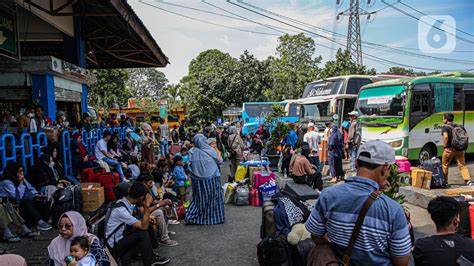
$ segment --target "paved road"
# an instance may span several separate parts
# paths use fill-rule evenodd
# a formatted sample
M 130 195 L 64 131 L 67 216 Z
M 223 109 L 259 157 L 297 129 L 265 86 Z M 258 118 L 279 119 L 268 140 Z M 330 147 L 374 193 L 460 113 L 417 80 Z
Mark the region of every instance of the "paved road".
M 170 229 L 178 233 L 172 238 L 180 242 L 178 247 L 164 247 L 160 249 L 161 255 L 172 257 L 171 265 L 258 265 L 256 258 L 256 246 L 259 241 L 259 229 L 261 222 L 261 209 L 256 207 L 248 206 L 239 207 L 231 205 L 226 205 L 226 221 L 223 225 L 205 226 L 187 226 L 182 223 L 174 226 L 170 224 Z M 46 248 L 52 238 L 57 235 L 57 229 L 46 233 L 42 233 L 41 237 L 35 240 L 24 240 L 18 244 L 12 244 L 0 243 L 0 251 L 5 249 L 9 253 L 15 253 L 24 256 L 30 265 L 44 264 L 47 252 Z M 436 231 L 426 210 L 415 206 L 408 205 L 417 238 L 432 234 Z M 450 170 L 450 179 L 459 183 L 463 182 L 454 163 Z M 221 181 L 225 182 L 229 169 L 226 163 L 223 167 L 223 177 Z M 469 168 L 474 174 L 474 161 L 471 157 Z

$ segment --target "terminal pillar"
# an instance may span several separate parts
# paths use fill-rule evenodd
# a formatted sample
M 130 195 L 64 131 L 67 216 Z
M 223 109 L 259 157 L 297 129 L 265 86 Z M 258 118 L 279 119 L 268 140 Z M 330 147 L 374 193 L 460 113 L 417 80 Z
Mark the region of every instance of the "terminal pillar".
M 32 96 L 33 100 L 37 102 L 44 107 L 44 116 L 49 118 L 53 121 L 55 120 L 56 112 L 56 102 L 54 84 L 54 77 L 50 74 L 32 74 Z
M 88 96 L 87 98 L 88 89 L 86 84 L 82 84 L 82 90 L 81 107 L 82 113 L 84 113 L 88 111 Z

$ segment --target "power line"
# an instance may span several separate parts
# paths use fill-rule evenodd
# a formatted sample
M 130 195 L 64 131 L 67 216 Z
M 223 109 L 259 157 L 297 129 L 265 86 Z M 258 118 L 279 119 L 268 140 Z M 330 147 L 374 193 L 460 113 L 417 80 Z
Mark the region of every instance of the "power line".
M 238 4 L 230 1 L 231 0 L 227 0 L 228 3 L 232 4 L 241 8 L 260 15 L 262 16 L 281 23 L 286 25 L 300 30 L 316 36 L 321 37 L 330 41 L 338 44 L 344 48 L 344 44 L 339 43 L 335 41 L 335 40 L 317 33 L 302 28 L 281 20 L 268 16 L 259 12 Z M 413 66 L 399 63 L 388 60 L 381 58 L 362 52 L 362 54 L 372 58 L 372 59 L 376 60 L 380 60 L 397 65 L 418 69 L 429 70 L 434 71 L 438 70 L 443 71 L 460 71 L 458 70 L 436 69 L 430 68 Z M 332 49 L 330 47 L 326 46 L 324 46 L 320 44 L 320 46 L 330 49 Z M 241 3 L 243 2 L 239 0 L 240 4 Z
M 464 38 L 450 32 L 448 32 L 434 25 L 428 23 L 424 21 L 419 19 L 418 17 L 414 16 L 407 12 L 397 7 L 396 7 L 392 4 L 387 3 L 385 0 L 382 0 L 383 3 L 387 5 L 401 13 L 407 16 L 425 24 L 431 27 L 439 30 L 445 32 L 445 33 L 454 37 L 465 42 L 472 44 L 474 44 L 474 42 L 470 40 Z
M 361 42 L 368 47 L 372 46 L 377 47 L 372 49 L 383 48 L 385 51 L 397 54 L 416 56 L 418 57 L 437 60 L 445 62 L 450 62 L 462 64 L 474 64 L 474 61 L 448 58 L 444 58 L 422 54 L 406 51 L 398 47 L 393 47 L 385 45 L 364 41 Z M 285 19 L 306 27 L 320 30 L 331 34 L 334 36 L 338 36 L 342 40 L 346 40 L 348 36 L 332 31 L 304 22 L 285 16 L 254 5 L 245 2 L 241 0 L 237 1 L 242 4 L 246 5 L 277 17 Z M 329 41 L 334 41 L 333 39 Z
M 185 15 L 162 8 L 146 2 L 144 2 L 140 0 L 139 2 L 149 6 L 163 11 L 169 13 L 179 16 L 187 18 L 191 20 L 197 21 L 208 24 L 225 28 L 244 32 L 257 34 L 275 36 L 281 36 L 277 34 L 276 34 L 261 32 L 243 29 L 229 26 L 216 23 L 203 20 Z
M 434 20 L 435 20 L 434 18 L 419 10 L 409 5 L 404 3 L 400 0 L 399 1 L 399 3 L 404 6 L 414 11 L 419 13 L 424 16 L 428 17 Z M 457 27 L 452 27 L 451 25 L 447 24 L 445 25 L 450 28 L 451 28 L 468 35 L 474 37 L 474 35 L 461 29 Z

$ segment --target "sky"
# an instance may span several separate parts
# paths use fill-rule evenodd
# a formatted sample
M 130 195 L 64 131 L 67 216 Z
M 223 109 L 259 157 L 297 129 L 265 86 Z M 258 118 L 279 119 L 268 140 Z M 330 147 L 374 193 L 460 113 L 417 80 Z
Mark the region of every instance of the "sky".
M 302 32 L 313 38 L 316 44 L 316 54 L 322 56 L 321 68 L 326 61 L 334 59 L 335 49 L 345 48 L 348 22 L 348 16 L 341 15 L 337 20 L 337 14 L 348 9 L 350 0 L 341 0 L 338 6 L 336 0 L 232 0 L 231 2 L 287 23 L 281 23 L 232 4 L 224 0 L 128 0 L 129 3 L 144 23 L 158 44 L 169 59 L 170 64 L 159 70 L 165 73 L 171 83 L 177 83 L 183 76 L 187 75 L 189 63 L 201 52 L 210 49 L 218 49 L 238 59 L 245 49 L 261 60 L 275 55 L 278 37 L 284 33 L 295 34 Z M 430 72 L 434 70 L 448 71 L 469 70 L 474 71 L 474 17 L 471 12 L 474 8 L 474 1 L 470 0 L 447 1 L 443 0 L 370 0 L 360 0 L 360 8 L 368 12 L 374 12 L 368 20 L 366 15 L 360 17 L 363 59 L 363 64 L 380 72 L 386 71 L 390 66 L 403 66 L 420 71 Z M 434 29 L 433 25 L 445 31 Z M 281 14 L 289 19 L 282 19 Z M 399 48 L 394 50 L 386 47 Z

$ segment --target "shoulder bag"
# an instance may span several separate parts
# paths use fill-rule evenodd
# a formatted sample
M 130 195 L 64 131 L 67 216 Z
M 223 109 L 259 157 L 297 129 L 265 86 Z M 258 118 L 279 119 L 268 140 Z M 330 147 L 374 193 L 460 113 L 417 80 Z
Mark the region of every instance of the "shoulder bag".
M 363 223 L 365 217 L 372 203 L 380 197 L 381 192 L 375 189 L 369 196 L 359 213 L 353 232 L 352 232 L 349 244 L 345 251 L 341 263 L 337 258 L 332 249 L 330 242 L 320 243 L 322 244 L 316 244 L 314 248 L 311 251 L 308 256 L 308 266 L 319 266 L 342 265 L 346 266 L 349 265 L 350 258 L 352 253 L 359 233 Z

